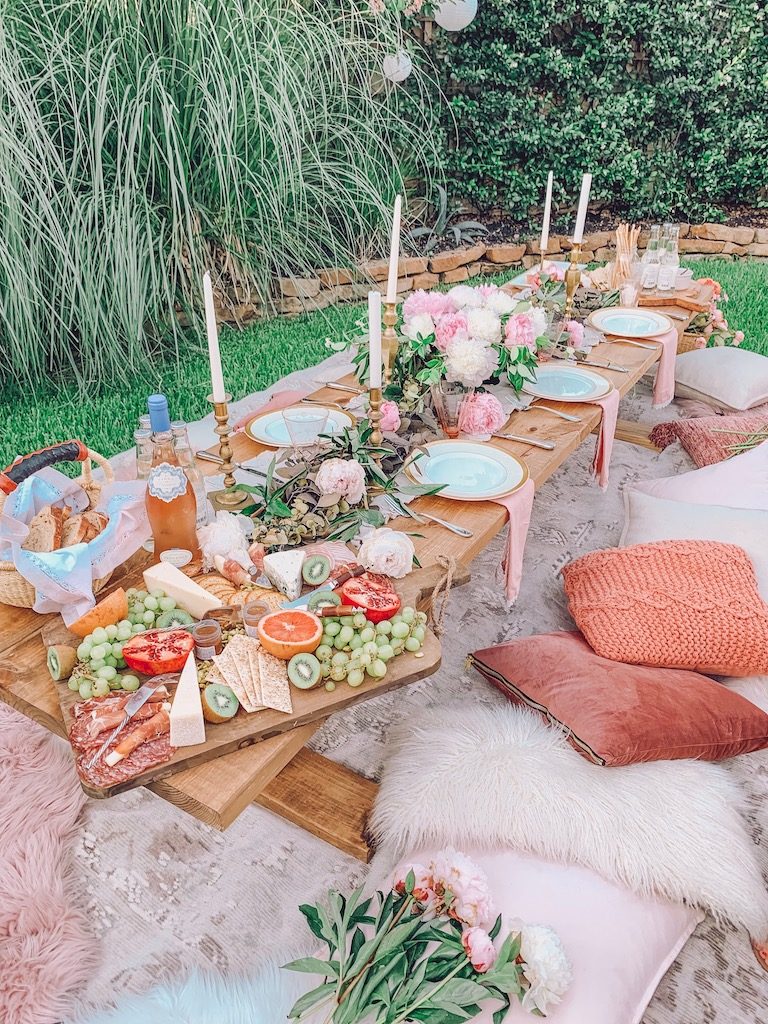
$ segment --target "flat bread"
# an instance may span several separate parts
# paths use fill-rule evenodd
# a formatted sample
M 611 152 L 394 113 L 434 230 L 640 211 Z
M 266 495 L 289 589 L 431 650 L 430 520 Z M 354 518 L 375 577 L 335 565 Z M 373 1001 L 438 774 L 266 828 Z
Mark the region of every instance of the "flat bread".
M 264 706 L 279 711 L 289 714 L 293 712 L 286 662 L 268 653 L 259 648 L 258 657 L 261 685 L 261 698 Z
M 213 659 L 214 666 L 208 673 L 208 681 L 222 681 L 232 689 L 245 711 L 250 713 L 258 709 L 252 703 L 240 673 L 235 655 L 230 649 L 232 641 L 224 649 L 221 655 L 215 655 Z M 221 675 L 221 679 L 211 677 L 214 669 Z

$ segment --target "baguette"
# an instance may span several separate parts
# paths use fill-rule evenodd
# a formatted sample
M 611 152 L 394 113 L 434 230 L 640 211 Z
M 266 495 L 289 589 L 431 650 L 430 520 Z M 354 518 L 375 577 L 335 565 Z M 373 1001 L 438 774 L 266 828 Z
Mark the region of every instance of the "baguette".
M 61 521 L 55 516 L 50 506 L 46 506 L 35 515 L 29 524 L 29 533 L 21 547 L 25 550 L 40 553 L 46 553 L 54 550 L 60 545 L 61 537 Z

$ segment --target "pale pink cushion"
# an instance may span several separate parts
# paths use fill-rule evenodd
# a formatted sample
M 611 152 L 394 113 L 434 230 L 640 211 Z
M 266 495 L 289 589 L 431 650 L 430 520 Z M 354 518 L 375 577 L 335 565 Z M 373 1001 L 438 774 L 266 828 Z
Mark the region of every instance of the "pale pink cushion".
M 710 504 L 735 508 L 768 510 L 768 441 L 751 450 L 727 460 L 676 476 L 652 480 L 642 480 L 632 485 L 632 489 L 656 497 L 696 504 Z
M 505 924 L 517 919 L 525 923 L 551 926 L 558 934 L 573 968 L 573 982 L 562 1001 L 546 1015 L 551 1024 L 639 1024 L 659 983 L 704 915 L 680 904 L 641 898 L 581 866 L 552 863 L 531 855 L 511 851 L 487 852 L 464 848 L 463 852 L 486 871 L 497 912 L 502 914 L 501 942 L 509 929 Z M 437 854 L 436 850 L 419 850 L 402 860 L 426 864 Z M 523 1023 L 534 1019 L 516 1004 L 505 1020 Z M 499 1003 L 490 1004 L 475 1020 L 481 1024 L 492 1024 L 492 1013 Z

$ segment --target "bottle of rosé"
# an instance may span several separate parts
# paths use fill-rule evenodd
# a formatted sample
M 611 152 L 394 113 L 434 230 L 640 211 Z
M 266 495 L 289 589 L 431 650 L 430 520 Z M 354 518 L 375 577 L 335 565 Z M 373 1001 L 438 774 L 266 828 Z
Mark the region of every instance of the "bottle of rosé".
M 174 437 L 169 416 L 167 400 L 164 395 L 151 395 L 148 400 L 152 434 L 152 465 L 147 478 L 146 509 L 154 540 L 154 554 L 156 558 L 169 549 L 181 549 L 190 551 L 195 558 L 200 554 L 196 530 L 197 502 L 194 488 L 176 454 Z

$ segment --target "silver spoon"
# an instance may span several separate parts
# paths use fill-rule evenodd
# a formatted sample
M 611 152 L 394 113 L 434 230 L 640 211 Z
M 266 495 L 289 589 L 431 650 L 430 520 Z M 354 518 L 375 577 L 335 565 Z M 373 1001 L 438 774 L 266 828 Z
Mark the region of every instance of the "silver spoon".
M 554 442 L 534 439 L 530 437 L 526 437 L 505 433 L 493 433 L 492 436 L 506 440 L 514 441 L 540 448 L 549 451 L 554 450 L 556 446 Z

